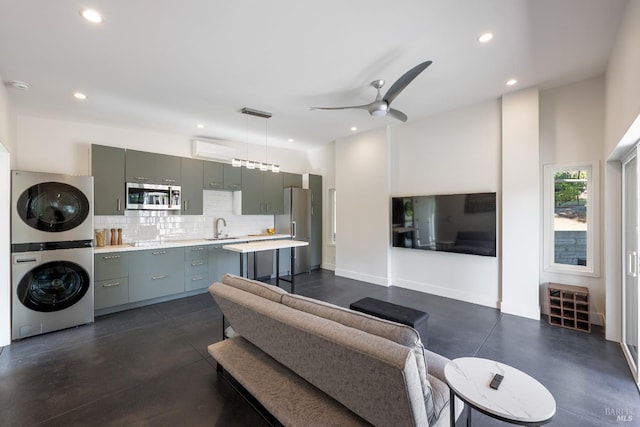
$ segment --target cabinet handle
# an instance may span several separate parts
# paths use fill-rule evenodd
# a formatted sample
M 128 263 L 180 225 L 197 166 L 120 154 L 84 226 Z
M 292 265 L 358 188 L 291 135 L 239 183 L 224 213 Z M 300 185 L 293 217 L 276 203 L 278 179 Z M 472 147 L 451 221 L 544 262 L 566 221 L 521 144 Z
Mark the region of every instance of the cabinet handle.
M 135 178 L 136 180 L 145 181 L 146 181 L 150 178 L 145 177 L 137 176 Z
M 111 256 L 103 256 L 103 259 L 107 260 L 112 259 L 118 259 L 122 257 L 119 255 L 113 255 Z
M 161 275 L 159 276 L 152 276 L 152 280 L 157 280 L 164 279 L 168 277 L 167 275 Z
M 165 251 L 155 251 L 151 253 L 153 254 L 151 255 L 160 255 L 168 253 Z
M 628 251 L 627 254 L 628 259 L 627 268 L 627 275 L 631 276 L 632 277 L 637 277 L 638 269 L 637 253 L 634 251 Z
M 121 210 L 121 202 L 120 198 L 117 198 L 117 211 L 120 212 Z
M 206 279 L 202 276 L 198 276 L 200 277 L 195 277 L 190 280 L 192 281 L 198 281 Z
M 209 185 L 211 187 L 217 188 L 221 188 L 222 186 L 222 184 L 214 182 L 210 182 Z
M 184 200 L 183 203 L 183 210 L 186 211 L 188 210 L 188 204 L 187 200 Z
M 195 267 L 196 266 L 200 266 L 204 264 L 204 262 L 200 262 L 196 263 L 191 263 L 191 266 Z
M 206 249 L 203 247 L 196 247 L 198 248 L 193 248 L 190 250 L 195 251 L 202 251 Z
M 103 284 L 102 286 L 103 288 L 107 288 L 112 287 L 119 286 L 122 284 L 119 282 L 113 282 L 115 283 Z
M 169 179 L 163 178 L 162 181 L 168 183 L 174 183 L 177 181 L 174 179 Z

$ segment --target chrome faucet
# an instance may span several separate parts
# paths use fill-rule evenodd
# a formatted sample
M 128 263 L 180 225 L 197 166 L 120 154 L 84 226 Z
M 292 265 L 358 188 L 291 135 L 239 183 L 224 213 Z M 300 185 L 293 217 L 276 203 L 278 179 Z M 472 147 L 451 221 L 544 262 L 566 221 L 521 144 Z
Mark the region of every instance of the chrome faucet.
M 226 220 L 222 217 L 220 217 L 216 219 L 214 227 L 214 238 L 219 238 L 220 236 L 220 231 L 219 224 L 220 226 L 220 221 L 222 221 L 224 227 L 228 226 L 227 225 Z

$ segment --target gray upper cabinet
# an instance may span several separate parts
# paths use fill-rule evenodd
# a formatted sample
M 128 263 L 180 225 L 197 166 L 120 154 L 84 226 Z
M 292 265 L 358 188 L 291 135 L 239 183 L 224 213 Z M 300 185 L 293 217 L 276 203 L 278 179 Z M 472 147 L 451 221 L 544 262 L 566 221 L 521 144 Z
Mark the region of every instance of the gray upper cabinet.
M 203 161 L 197 159 L 181 158 L 181 178 L 180 176 L 182 201 L 181 214 L 186 215 L 203 215 Z
M 242 215 L 253 214 L 272 215 L 284 213 L 284 195 L 282 190 L 283 186 L 283 179 L 281 173 L 264 172 L 254 169 L 250 169 L 242 168 Z
M 121 148 L 103 146 L 91 144 L 91 169 L 94 180 L 94 215 L 124 215 L 125 201 L 125 150 Z
M 171 185 L 180 185 L 180 159 L 179 157 L 133 150 L 126 150 L 126 182 L 132 182 Z
M 205 161 L 204 163 L 203 186 L 204 189 L 222 190 L 233 191 L 237 191 L 242 189 L 242 175 L 241 168 L 234 167 L 229 164 Z
M 204 161 L 203 178 L 203 189 L 224 190 L 224 164 L 218 162 Z
M 287 188 L 291 187 L 302 188 L 303 184 L 302 176 L 303 175 L 284 172 L 282 173 L 283 179 L 283 188 Z
M 322 196 L 323 192 L 322 183 L 322 176 L 309 174 L 309 186 L 311 201 L 311 240 L 310 245 L 311 267 L 313 269 L 319 268 L 322 262 L 322 241 L 323 237 L 322 228 Z
M 155 164 L 156 171 L 155 174 L 157 184 L 170 185 L 181 185 L 181 157 L 159 154 L 155 154 L 156 159 Z M 199 176 L 203 176 L 201 172 Z
M 237 191 L 242 189 L 242 173 L 241 168 L 237 167 L 233 167 L 231 164 L 224 164 L 224 190 Z
M 150 153 L 134 150 L 126 150 L 126 182 L 149 183 L 156 183 L 156 156 L 154 153 Z

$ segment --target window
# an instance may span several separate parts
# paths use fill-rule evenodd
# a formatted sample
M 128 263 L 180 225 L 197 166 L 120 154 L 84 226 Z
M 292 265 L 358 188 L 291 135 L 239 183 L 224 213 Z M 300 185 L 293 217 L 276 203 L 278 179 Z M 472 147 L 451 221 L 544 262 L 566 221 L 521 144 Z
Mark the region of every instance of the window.
M 559 165 L 546 165 L 544 172 L 544 247 L 545 271 L 583 275 L 597 276 L 599 272 L 598 239 L 598 212 L 599 208 L 598 197 L 598 162 L 591 164 Z
M 336 221 L 337 216 L 336 205 L 336 190 L 332 188 L 328 190 L 329 200 L 329 244 L 336 244 L 336 227 L 337 219 Z

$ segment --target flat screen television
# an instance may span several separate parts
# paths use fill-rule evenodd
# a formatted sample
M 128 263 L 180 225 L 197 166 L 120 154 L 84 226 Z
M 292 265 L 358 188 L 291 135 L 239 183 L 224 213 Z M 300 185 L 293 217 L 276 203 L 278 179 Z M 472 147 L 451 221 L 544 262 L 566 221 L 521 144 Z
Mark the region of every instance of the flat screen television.
M 392 197 L 392 243 L 394 247 L 449 252 L 496 257 L 496 192 L 476 193 L 397 197 Z

